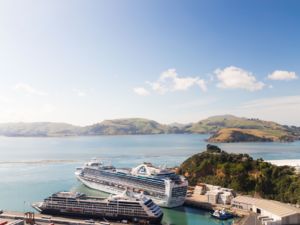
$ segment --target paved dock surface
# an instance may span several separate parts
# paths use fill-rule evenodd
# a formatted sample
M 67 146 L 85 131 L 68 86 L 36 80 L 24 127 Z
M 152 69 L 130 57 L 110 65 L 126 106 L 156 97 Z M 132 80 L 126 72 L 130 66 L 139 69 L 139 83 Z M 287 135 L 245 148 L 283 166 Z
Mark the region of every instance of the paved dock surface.
M 257 219 L 257 223 L 255 224 L 255 222 L 251 216 L 248 222 L 244 224 L 244 223 L 247 219 L 249 215 L 249 212 L 241 210 L 234 208 L 231 207 L 231 205 L 216 204 L 212 204 L 207 201 L 207 196 L 205 195 L 193 194 L 186 198 L 184 205 L 190 206 L 202 209 L 211 211 L 212 210 L 220 210 L 225 208 L 227 210 L 233 213 L 237 218 L 234 219 L 238 221 L 233 224 L 237 225 L 261 225 L 261 224 Z
M 213 205 L 207 202 L 207 197 L 203 195 L 196 195 L 194 194 L 193 196 L 187 197 L 184 204 L 188 206 L 191 206 L 206 210 L 211 210 L 213 209 Z
M 103 222 L 107 222 L 106 221 L 96 220 L 93 221 L 95 222 L 86 222 L 88 221 L 84 219 L 80 219 L 64 217 L 53 216 L 36 213 L 34 215 L 36 223 L 36 224 L 41 225 L 48 225 L 52 223 L 56 224 L 60 224 L 79 225 L 100 225 L 102 221 Z M 11 221 L 11 220 L 24 219 L 24 213 L 20 212 L 14 212 L 6 211 L 1 214 L 0 215 L 0 219 L 4 220 L 5 219 Z M 124 223 L 112 222 L 108 221 L 110 225 L 124 225 Z M 128 223 L 126 224 L 131 224 L 132 225 L 132 223 Z
M 257 214 L 253 213 L 250 213 L 250 214 L 243 223 L 242 225 L 261 225 L 261 220 L 260 222 L 257 218 Z
M 212 204 L 208 202 L 207 201 L 207 196 L 205 195 L 193 194 L 189 197 L 186 197 L 185 203 L 184 204 L 188 206 L 192 206 L 197 207 L 201 209 L 208 210 L 212 210 L 219 209 L 219 210 L 224 208 L 226 209 L 230 209 L 231 207 L 230 205 L 216 204 Z

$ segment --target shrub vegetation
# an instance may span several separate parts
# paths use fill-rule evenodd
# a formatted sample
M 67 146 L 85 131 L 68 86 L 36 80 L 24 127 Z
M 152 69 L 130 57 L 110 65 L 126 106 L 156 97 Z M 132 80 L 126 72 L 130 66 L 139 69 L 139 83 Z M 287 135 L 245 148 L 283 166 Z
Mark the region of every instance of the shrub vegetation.
M 300 174 L 296 174 L 294 167 L 284 166 L 277 166 L 264 161 L 260 159 L 255 160 L 247 154 L 238 154 L 228 153 L 213 145 L 207 145 L 207 150 L 201 153 L 194 155 L 183 162 L 179 169 L 179 173 L 187 177 L 188 181 L 192 185 L 202 182 L 234 189 L 236 191 L 240 193 L 253 195 L 253 196 L 276 200 L 296 204 L 300 204 Z

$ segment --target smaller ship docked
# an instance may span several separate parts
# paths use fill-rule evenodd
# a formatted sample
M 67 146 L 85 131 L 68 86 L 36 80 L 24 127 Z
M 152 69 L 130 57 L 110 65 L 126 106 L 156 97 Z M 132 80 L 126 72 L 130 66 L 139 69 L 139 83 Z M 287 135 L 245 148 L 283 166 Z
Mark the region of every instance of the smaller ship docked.
M 58 192 L 47 198 L 42 202 L 33 203 L 32 207 L 43 214 L 76 217 L 80 217 L 90 219 L 103 219 L 117 221 L 128 220 L 140 224 L 160 224 L 163 216 L 162 210 L 150 199 L 142 195 L 134 195 L 126 190 L 125 192 L 120 195 L 111 196 L 107 198 L 93 197 L 80 193 L 64 192 Z
M 232 214 L 228 212 L 223 209 L 221 210 L 216 210 L 210 215 L 213 217 L 221 220 L 225 220 L 230 219 L 234 217 L 233 214 Z

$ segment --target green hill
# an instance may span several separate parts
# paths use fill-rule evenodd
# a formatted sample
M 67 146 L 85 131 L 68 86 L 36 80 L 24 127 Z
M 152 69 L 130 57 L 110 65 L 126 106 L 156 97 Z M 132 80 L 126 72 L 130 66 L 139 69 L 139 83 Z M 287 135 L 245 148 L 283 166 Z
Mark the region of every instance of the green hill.
M 207 140 L 210 142 L 220 142 L 224 143 L 225 142 L 265 142 L 284 141 L 286 142 L 295 140 L 298 136 L 294 136 L 287 131 L 278 129 L 279 130 L 255 129 L 251 129 L 231 128 L 222 128 L 214 134 Z
M 72 136 L 79 135 L 81 132 L 82 127 L 80 127 L 65 123 L 61 123 L 41 122 L 36 122 L 32 123 L 6 123 L 0 124 L 0 135 L 5 136 L 11 136 L 30 137 L 41 136 L 39 137 L 56 136 Z
M 106 120 L 100 123 L 85 127 L 83 133 L 85 135 L 122 135 L 143 134 L 160 134 L 167 133 L 168 129 L 167 125 L 162 125 L 156 122 L 156 121 L 138 118 L 132 118 L 128 119 L 122 119 L 110 120 Z
M 15 136 L 33 137 L 37 136 L 41 137 L 66 136 L 76 136 L 99 135 L 123 135 L 146 134 L 161 134 L 171 132 L 173 133 L 172 129 L 166 125 L 162 125 L 152 120 L 143 119 L 137 118 L 129 118 L 131 119 L 126 119 L 106 120 L 100 123 L 89 126 L 82 127 L 64 123 L 51 123 L 47 122 L 27 123 L 8 123 L 0 124 L 0 135 L 5 136 Z
M 211 142 L 248 142 L 281 141 L 292 141 L 299 138 L 300 134 L 300 129 L 296 127 L 290 127 L 286 126 L 270 121 L 266 121 L 257 119 L 232 116 L 233 115 L 225 115 L 221 116 L 208 117 L 208 119 L 202 120 L 189 126 L 186 130 L 192 133 L 211 133 L 212 135 L 208 140 Z
M 274 122 L 265 121 L 256 119 L 249 119 L 228 115 L 224 116 L 217 116 L 202 120 L 196 123 L 184 124 L 173 123 L 169 125 L 161 124 L 155 121 L 141 118 L 133 118 L 108 120 L 88 126 L 77 126 L 65 123 L 52 123 L 48 122 L 26 123 L 6 123 L 0 124 L 0 135 L 5 136 L 75 136 L 98 135 L 124 135 L 147 134 L 163 134 L 170 133 L 174 134 L 179 133 L 209 133 L 213 135 L 208 141 L 217 142 L 229 142 L 252 141 L 291 141 L 299 138 L 300 134 L 300 128 L 294 126 L 290 127 L 281 125 Z
M 221 186 L 231 188 L 241 193 L 248 194 L 295 204 L 296 203 L 300 204 L 300 174 L 296 174 L 292 167 L 284 166 L 276 166 L 266 162 L 261 159 L 255 160 L 247 154 L 234 154 L 223 151 L 216 146 L 208 145 L 207 150 L 201 153 L 192 156 L 182 163 L 178 171 L 178 172 L 186 177 L 191 185 L 195 185 L 199 182 L 202 182 Z
M 275 130 L 279 130 L 284 129 L 283 126 L 274 122 L 267 121 L 256 119 L 251 119 L 242 117 L 238 117 L 231 115 L 222 115 L 220 116 L 214 116 L 200 121 L 191 125 L 186 129 L 189 131 L 193 133 L 211 133 L 216 132 L 223 128 L 231 128 L 250 129 L 267 130 L 265 129 Z

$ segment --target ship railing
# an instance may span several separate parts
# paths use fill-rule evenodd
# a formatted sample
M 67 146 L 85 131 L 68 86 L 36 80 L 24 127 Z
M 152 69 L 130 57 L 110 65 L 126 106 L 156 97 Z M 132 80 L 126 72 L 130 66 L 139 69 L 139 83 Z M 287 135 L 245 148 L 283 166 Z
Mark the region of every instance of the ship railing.
M 128 180 L 130 180 L 131 183 L 136 183 L 138 184 L 143 183 L 141 182 L 148 184 L 146 185 L 150 185 L 158 188 L 164 188 L 165 186 L 165 184 L 164 183 L 160 183 L 146 180 L 128 179 L 124 179 L 116 177 L 117 178 L 112 177 L 104 176 L 106 180 L 111 180 L 115 181 L 120 182 L 120 181 L 125 182 Z M 99 179 L 98 178 L 97 176 L 91 176 L 91 178 L 95 179 Z
M 121 173 L 119 174 L 113 174 L 113 176 L 118 177 L 116 178 L 120 179 L 124 178 L 133 180 L 140 179 L 144 179 L 146 181 L 150 181 L 159 185 L 165 184 L 163 180 L 159 180 L 147 177 L 134 177 L 126 175 L 126 174 Z M 91 169 L 87 171 L 88 172 L 84 174 L 87 175 L 94 175 L 96 177 L 102 176 L 112 178 L 111 173 L 103 171 L 100 171 Z
M 105 181 L 110 182 L 119 182 L 117 183 L 121 182 L 126 184 L 130 184 L 135 183 L 133 184 L 146 187 L 153 186 L 151 187 L 158 189 L 158 190 L 162 190 L 166 187 L 163 185 L 159 185 L 155 184 L 147 183 L 147 185 L 144 185 L 140 182 L 132 181 L 130 183 L 126 181 L 118 179 L 110 178 L 106 178 L 107 180 Z M 87 176 L 86 174 L 85 179 L 87 178 L 95 182 L 99 181 L 100 180 L 96 177 L 92 176 Z
M 141 191 L 145 190 L 146 191 L 150 193 L 150 195 L 155 197 L 155 196 L 159 198 L 164 198 L 165 196 L 165 190 L 158 190 L 150 187 L 142 186 L 138 187 L 136 186 L 132 186 L 132 184 L 123 184 L 124 187 L 123 187 L 119 185 L 114 184 L 107 182 L 100 182 L 103 184 L 109 186 L 120 189 L 120 191 L 124 189 L 126 187 L 133 190 L 133 191 L 139 189 Z
M 131 186 L 131 188 L 140 189 L 145 189 L 151 191 L 162 193 L 162 194 L 165 193 L 165 189 L 160 188 L 156 186 L 150 184 L 144 185 L 140 183 L 136 182 L 130 182 L 122 181 L 122 184 L 125 186 Z M 91 177 L 87 177 L 86 175 L 85 179 L 95 182 L 99 183 L 112 182 L 119 182 L 118 185 L 117 184 L 113 185 L 114 186 L 116 185 L 118 186 L 120 185 L 120 181 L 115 179 L 110 179 L 106 181 L 100 181 L 97 179 Z
M 64 209 L 71 210 L 75 208 L 78 209 L 82 209 L 83 214 L 84 213 L 101 213 L 104 211 L 106 211 L 105 215 L 114 215 L 112 216 L 123 215 L 135 216 L 137 215 L 148 216 L 146 212 L 140 205 L 132 206 L 120 205 L 116 208 L 113 208 L 111 205 L 102 207 L 104 206 L 103 205 L 99 206 L 92 205 L 80 204 L 76 207 L 72 204 L 59 205 L 57 204 L 51 204 L 53 205 L 48 205 L 49 208 L 58 209 Z
M 141 209 L 141 206 L 139 205 L 131 205 L 123 204 L 116 207 L 118 208 L 113 208 L 113 206 L 111 205 L 100 204 L 98 205 L 94 205 L 80 204 L 76 205 L 72 204 L 49 204 L 46 206 L 50 208 L 61 209 L 83 209 L 86 211 L 104 211 L 102 210 L 117 211 L 115 212 L 122 210 L 130 208 L 132 211 L 136 211 Z

